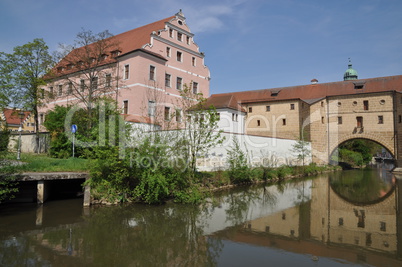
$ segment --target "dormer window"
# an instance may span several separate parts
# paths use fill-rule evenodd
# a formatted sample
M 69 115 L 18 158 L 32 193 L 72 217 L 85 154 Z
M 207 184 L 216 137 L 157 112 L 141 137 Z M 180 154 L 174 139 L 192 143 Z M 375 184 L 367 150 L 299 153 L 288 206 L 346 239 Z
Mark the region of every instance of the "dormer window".
M 363 89 L 364 88 L 365 82 L 354 82 L 354 89 Z
M 271 96 L 274 97 L 278 96 L 278 95 L 280 91 L 281 90 L 272 90 L 271 92 Z
M 114 57 L 116 57 L 120 55 L 121 53 L 121 51 L 119 50 L 115 50 L 111 52 L 111 55 Z
M 101 62 L 102 61 L 107 59 L 108 55 L 106 54 L 102 54 L 100 57 Z
M 67 70 L 71 70 L 74 66 L 73 64 L 68 64 L 67 66 Z
M 61 73 L 64 69 L 63 67 L 58 67 L 57 69 L 57 73 Z

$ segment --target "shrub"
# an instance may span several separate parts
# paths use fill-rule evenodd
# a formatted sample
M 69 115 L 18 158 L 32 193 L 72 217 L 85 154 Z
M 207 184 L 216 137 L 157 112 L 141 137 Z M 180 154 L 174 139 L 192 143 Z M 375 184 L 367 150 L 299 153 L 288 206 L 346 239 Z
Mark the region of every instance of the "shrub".
M 237 139 L 234 139 L 234 143 L 232 147 L 227 151 L 228 155 L 229 170 L 228 171 L 231 182 L 236 184 L 243 183 L 247 183 L 252 181 L 252 173 L 251 169 L 248 164 L 247 155 L 244 151 L 242 151 L 238 142 Z
M 151 204 L 158 204 L 162 203 L 169 194 L 168 183 L 165 176 L 161 173 L 150 170 L 147 170 L 142 173 L 138 186 L 134 189 L 134 195 L 146 203 Z

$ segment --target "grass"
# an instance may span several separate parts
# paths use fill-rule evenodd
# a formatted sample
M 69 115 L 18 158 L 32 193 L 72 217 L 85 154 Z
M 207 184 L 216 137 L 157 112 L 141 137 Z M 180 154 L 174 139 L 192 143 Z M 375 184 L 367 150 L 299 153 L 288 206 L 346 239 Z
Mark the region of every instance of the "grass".
M 49 157 L 45 155 L 39 154 L 27 154 L 23 153 L 25 154 L 21 154 L 21 162 L 26 163 L 18 167 L 18 170 L 22 172 L 84 172 L 88 171 L 88 166 L 89 160 L 78 158 L 58 159 Z M 15 153 L 9 153 L 5 158 L 11 161 L 16 162 L 16 158 Z

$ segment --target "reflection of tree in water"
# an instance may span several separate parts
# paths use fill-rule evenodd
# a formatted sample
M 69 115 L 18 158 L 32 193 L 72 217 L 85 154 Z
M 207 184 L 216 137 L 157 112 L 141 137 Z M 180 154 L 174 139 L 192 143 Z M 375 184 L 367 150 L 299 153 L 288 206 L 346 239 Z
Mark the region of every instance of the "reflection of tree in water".
M 230 206 L 226 210 L 226 221 L 233 225 L 238 225 L 242 224 L 249 219 L 249 216 L 251 212 L 250 208 L 256 204 L 261 203 L 263 207 L 271 207 L 275 205 L 277 201 L 277 197 L 276 194 L 269 190 L 268 190 L 266 186 L 252 186 L 254 187 L 241 188 L 234 190 L 229 191 L 228 195 L 224 199 L 225 204 Z
M 85 223 L 73 226 L 70 236 L 69 228 L 61 227 L 43 232 L 36 232 L 25 236 L 25 242 L 31 243 L 14 247 L 22 251 L 11 253 L 9 249 L 4 249 L 10 257 L 27 259 L 24 251 L 30 251 L 33 244 L 36 250 L 43 246 L 51 248 L 48 253 L 54 259 L 53 254 L 59 252 L 63 255 L 74 255 L 66 258 L 63 266 L 69 266 L 70 261 L 79 259 L 80 264 L 92 266 L 205 266 L 215 265 L 222 247 L 221 241 L 211 241 L 203 235 L 202 218 L 209 215 L 201 211 L 200 207 L 183 205 L 147 206 L 131 205 L 131 206 L 93 208 L 91 216 L 87 217 Z M 43 257 L 42 253 L 36 257 Z M 4 260 L 0 258 L 0 264 Z
M 353 203 L 357 203 L 366 204 L 378 201 L 385 196 L 393 189 L 394 183 L 392 179 L 380 179 L 376 173 L 369 170 L 355 170 L 351 171 L 345 171 L 341 173 L 332 173 L 329 175 L 331 188 L 341 197 Z

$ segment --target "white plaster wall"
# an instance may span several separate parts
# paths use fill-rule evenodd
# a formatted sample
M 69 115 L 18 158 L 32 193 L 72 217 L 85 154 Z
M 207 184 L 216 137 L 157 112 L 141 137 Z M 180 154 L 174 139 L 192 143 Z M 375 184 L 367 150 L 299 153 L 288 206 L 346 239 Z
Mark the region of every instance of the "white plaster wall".
M 243 134 L 244 132 L 245 118 L 245 114 L 244 112 L 240 112 L 232 109 L 224 108 L 226 109 L 219 109 L 215 110 L 220 114 L 220 119 L 218 123 L 218 129 L 225 131 L 223 132 L 234 133 Z M 232 120 L 234 116 L 235 120 Z
M 227 151 L 232 149 L 235 140 L 237 140 L 242 150 L 248 155 L 249 163 L 253 166 L 271 166 L 276 167 L 284 164 L 299 165 L 303 164 L 297 159 L 297 155 L 292 150 L 297 141 L 286 139 L 280 139 L 268 137 L 255 136 L 243 134 L 227 133 L 220 133 L 225 139 L 223 143 L 215 148 L 211 148 L 208 152 L 203 155 L 199 155 L 197 162 L 197 168 L 201 171 L 210 171 L 220 169 L 224 169 L 228 167 L 227 158 Z M 311 161 L 311 155 L 305 159 L 305 164 L 309 164 Z M 308 144 L 308 148 L 311 149 L 311 144 Z

